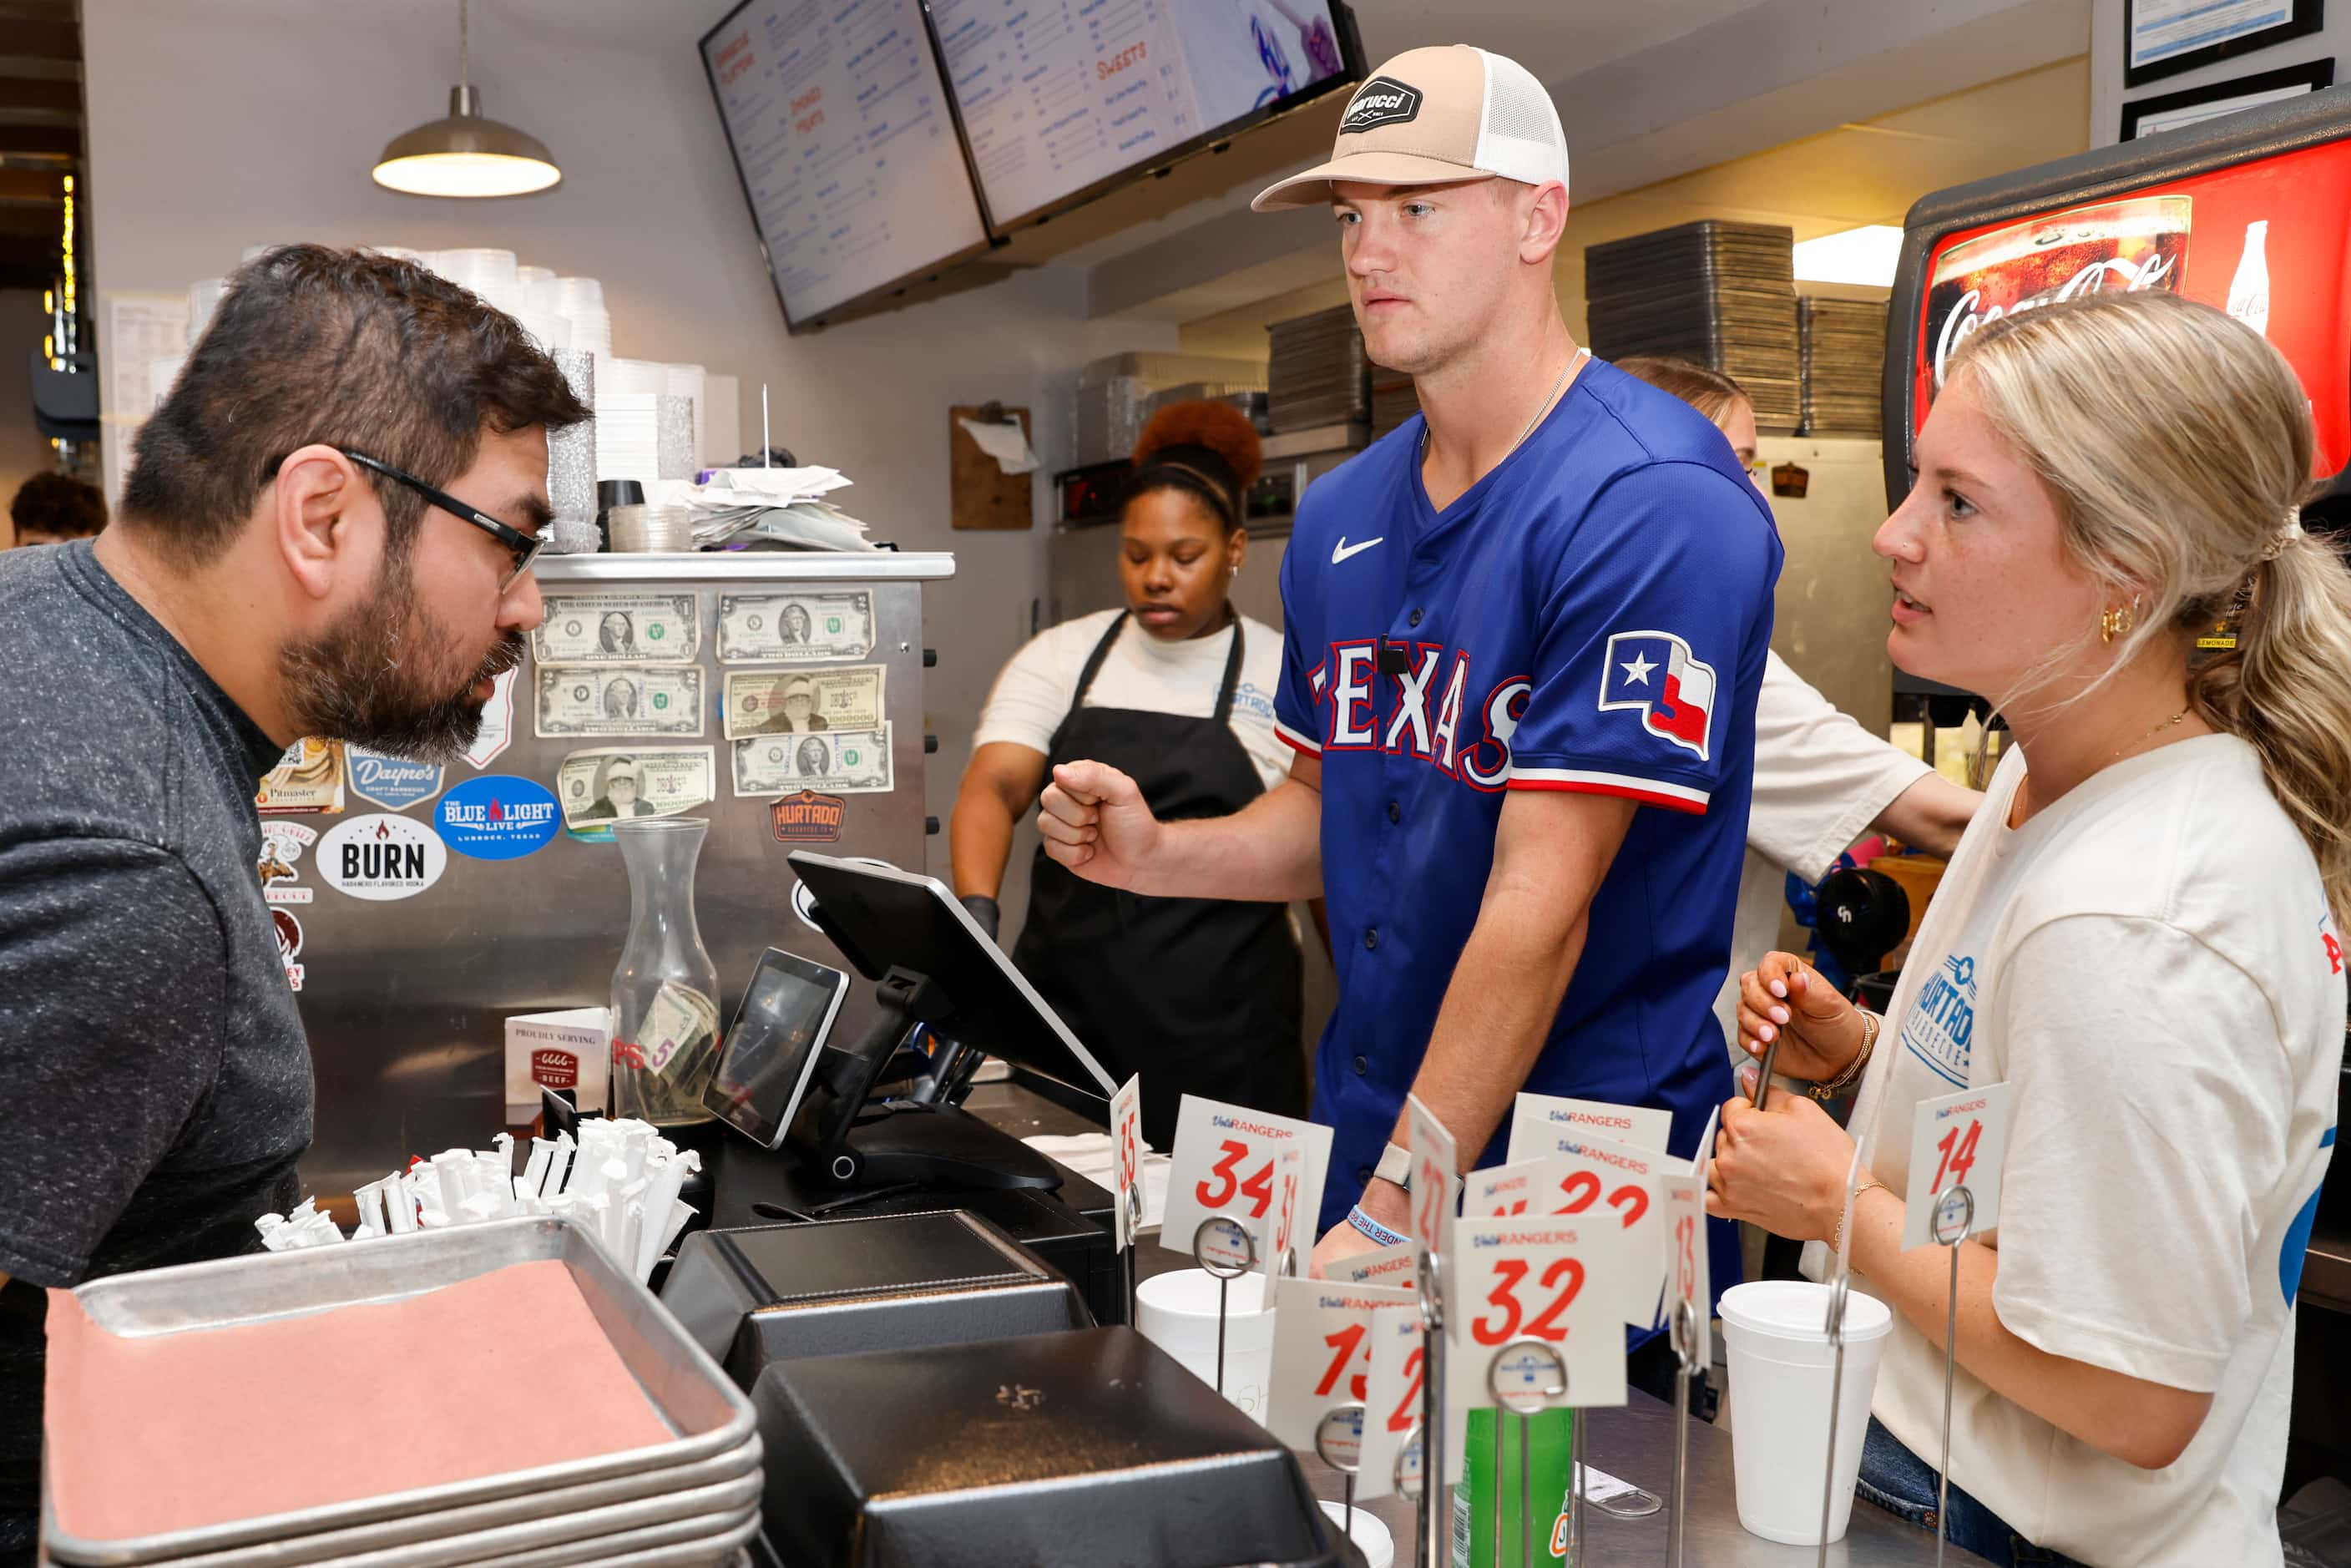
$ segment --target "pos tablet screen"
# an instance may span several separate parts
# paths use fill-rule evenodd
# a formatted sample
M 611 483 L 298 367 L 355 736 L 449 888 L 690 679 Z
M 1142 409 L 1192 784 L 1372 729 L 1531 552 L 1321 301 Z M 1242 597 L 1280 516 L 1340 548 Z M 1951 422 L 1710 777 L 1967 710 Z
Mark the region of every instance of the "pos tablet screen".
M 702 1096 L 705 1109 L 767 1147 L 778 1145 L 800 1102 L 850 982 L 842 972 L 770 947 L 764 952 L 726 1033 L 720 1061 Z
M 955 1013 L 938 1030 L 951 1039 L 1070 1087 L 1107 1099 L 1118 1087 L 941 882 L 886 866 L 850 862 L 797 850 L 787 857 L 851 963 L 876 980 L 894 967 L 924 975 L 937 985 L 952 1001 Z

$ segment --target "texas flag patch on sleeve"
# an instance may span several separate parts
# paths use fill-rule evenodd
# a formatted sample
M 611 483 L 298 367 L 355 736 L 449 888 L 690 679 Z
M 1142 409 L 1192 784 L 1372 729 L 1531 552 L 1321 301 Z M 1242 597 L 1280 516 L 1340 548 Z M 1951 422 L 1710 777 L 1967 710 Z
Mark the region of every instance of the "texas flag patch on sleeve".
M 1696 658 L 1682 638 L 1667 632 L 1638 631 L 1610 635 L 1597 708 L 1636 710 L 1646 731 L 1689 751 L 1702 760 L 1709 759 L 1709 732 L 1718 684 L 1716 668 Z

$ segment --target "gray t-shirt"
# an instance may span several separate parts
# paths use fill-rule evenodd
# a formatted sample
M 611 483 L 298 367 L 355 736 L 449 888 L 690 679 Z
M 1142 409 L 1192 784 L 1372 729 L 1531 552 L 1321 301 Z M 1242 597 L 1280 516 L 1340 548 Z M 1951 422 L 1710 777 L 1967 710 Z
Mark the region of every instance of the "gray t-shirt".
M 13 1281 L 0 1295 L 0 1514 L 37 1505 L 45 1286 L 234 1254 L 256 1246 L 255 1218 L 298 1199 L 295 1164 L 311 1138 L 314 1084 L 307 1042 L 256 869 L 261 845 L 254 788 L 282 753 L 79 543 L 0 552 L 0 1267 Z

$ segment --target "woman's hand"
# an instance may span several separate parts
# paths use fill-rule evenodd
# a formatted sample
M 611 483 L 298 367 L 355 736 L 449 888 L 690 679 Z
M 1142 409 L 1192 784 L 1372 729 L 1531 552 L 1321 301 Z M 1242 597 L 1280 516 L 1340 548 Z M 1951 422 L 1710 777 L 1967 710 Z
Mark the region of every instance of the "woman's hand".
M 1777 951 L 1766 955 L 1756 969 L 1741 976 L 1738 1013 L 1740 1046 L 1759 1061 L 1775 1039 L 1781 1043 L 1773 1071 L 1816 1082 L 1832 1081 L 1851 1062 L 1865 1038 L 1860 1012 L 1818 973 L 1794 955 Z
M 1773 1234 L 1801 1240 L 1827 1240 L 1842 1216 L 1846 1176 L 1853 1159 L 1854 1141 L 1809 1097 L 1785 1092 L 1771 1097 L 1767 1108 L 1759 1110 L 1742 1097 L 1725 1103 L 1709 1175 L 1707 1207 L 1710 1215 L 1754 1223 Z

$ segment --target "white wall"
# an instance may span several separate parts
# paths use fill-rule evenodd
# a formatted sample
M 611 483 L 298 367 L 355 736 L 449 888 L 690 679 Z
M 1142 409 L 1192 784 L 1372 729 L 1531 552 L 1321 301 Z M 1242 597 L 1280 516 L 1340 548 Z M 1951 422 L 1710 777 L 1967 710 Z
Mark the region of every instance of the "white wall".
M 2130 89 L 2123 86 L 2127 51 L 2125 26 L 2126 0 L 2094 0 L 2092 33 L 2092 88 L 2090 146 L 2100 147 L 2117 143 L 2124 104 L 2303 64 L 2330 56 L 2336 61 L 2335 83 L 2351 82 L 2351 6 L 2339 0 L 2325 8 L 2323 24 L 2319 31 L 2177 75 L 2164 77 Z
M 233 268 L 246 246 L 289 241 L 514 248 L 525 262 L 602 278 L 621 355 L 704 365 L 741 378 L 746 450 L 757 441 L 759 384 L 770 384 L 775 438 L 804 458 L 841 468 L 857 482 L 843 504 L 905 549 L 955 550 L 959 577 L 927 594 L 927 636 L 941 662 L 926 677 L 930 725 L 942 743 L 927 771 L 929 811 L 946 817 L 979 704 L 1043 591 L 1048 485 L 1038 482 L 1039 527 L 1026 533 L 953 533 L 948 525 L 947 406 L 997 398 L 1029 407 L 1048 468 L 1066 461 L 1070 386 L 1083 358 L 1129 348 L 1174 347 L 1173 327 L 1082 322 L 1082 277 L 1051 268 L 905 312 L 801 339 L 786 334 L 695 45 L 728 0 L 486 0 L 472 11 L 473 77 L 489 115 L 524 128 L 548 143 L 566 172 L 559 188 L 536 196 L 482 203 L 402 196 L 374 186 L 368 173 L 386 140 L 444 111 L 456 74 L 455 5 L 448 0 L 208 0 L 202 5 L 87 0 L 83 6 L 96 289 L 175 289 Z M 945 865 L 945 835 L 932 841 L 934 866 Z
M 50 319 L 42 309 L 39 291 L 0 290 L 0 548 L 14 541 L 5 507 L 26 477 L 56 468 L 55 454 L 34 423 L 29 371 L 30 356 L 39 350 Z

